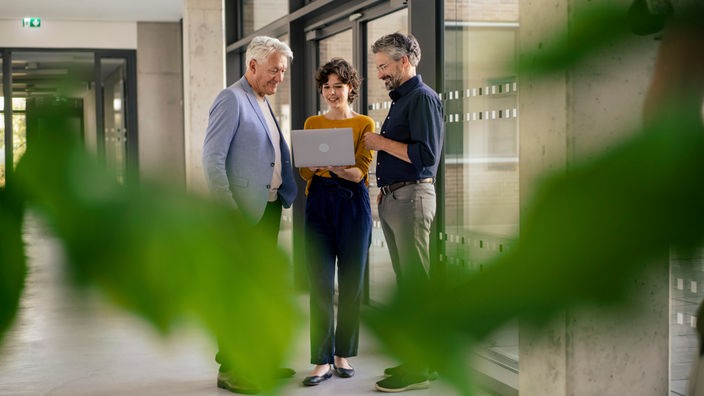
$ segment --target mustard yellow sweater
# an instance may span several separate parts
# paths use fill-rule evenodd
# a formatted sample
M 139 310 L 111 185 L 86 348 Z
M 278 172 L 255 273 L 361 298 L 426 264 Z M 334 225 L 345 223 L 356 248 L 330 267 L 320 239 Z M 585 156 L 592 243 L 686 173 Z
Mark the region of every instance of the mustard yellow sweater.
M 333 120 L 325 118 L 323 115 L 316 115 L 307 118 L 304 125 L 304 129 L 337 128 L 352 128 L 355 151 L 355 166 L 361 170 L 365 181 L 372 158 L 372 152 L 366 148 L 363 139 L 364 132 L 374 132 L 375 128 L 375 124 L 372 118 L 365 115 L 357 115 L 351 118 L 340 120 Z M 302 178 L 307 181 L 305 193 L 307 194 L 314 174 L 323 177 L 331 178 L 330 172 L 326 170 L 321 170 L 314 172 L 307 168 L 300 168 L 299 172 Z

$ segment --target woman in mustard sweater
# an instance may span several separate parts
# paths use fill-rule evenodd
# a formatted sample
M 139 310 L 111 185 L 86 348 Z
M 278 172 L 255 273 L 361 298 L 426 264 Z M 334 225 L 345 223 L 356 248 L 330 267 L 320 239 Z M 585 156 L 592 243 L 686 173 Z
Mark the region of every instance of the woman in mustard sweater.
M 334 58 L 318 69 L 315 77 L 318 89 L 329 108 L 324 114 L 309 117 L 305 123 L 305 129 L 332 128 L 353 128 L 355 148 L 355 165 L 339 167 L 301 168 L 299 173 L 307 182 L 306 190 L 305 229 L 306 251 L 310 284 L 310 325 L 311 363 L 316 365 L 310 375 L 302 381 L 305 386 L 314 386 L 332 377 L 334 373 L 343 378 L 354 376 L 354 370 L 346 358 L 357 356 L 359 332 L 359 320 L 364 276 L 371 237 L 371 211 L 367 183 L 367 176 L 372 154 L 365 146 L 362 138 L 365 132 L 374 132 L 374 122 L 370 117 L 354 112 L 350 106 L 359 94 L 360 77 L 351 64 L 340 58 Z M 334 283 L 336 260 L 338 277 L 338 309 L 336 322 L 334 315 Z

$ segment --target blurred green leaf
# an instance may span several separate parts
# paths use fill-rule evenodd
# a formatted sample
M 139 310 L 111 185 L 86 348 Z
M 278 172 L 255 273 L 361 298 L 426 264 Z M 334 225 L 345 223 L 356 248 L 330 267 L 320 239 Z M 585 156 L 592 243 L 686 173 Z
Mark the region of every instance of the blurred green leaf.
M 265 390 L 275 386 L 275 374 L 290 350 L 300 315 L 293 300 L 289 261 L 280 251 L 265 244 L 244 218 L 228 207 L 169 188 L 146 183 L 124 186 L 117 184 L 115 177 L 96 164 L 72 137 L 77 135 L 61 128 L 62 116 L 49 109 L 46 117 L 56 129 L 37 137 L 20 163 L 16 176 L 17 189 L 47 221 L 66 247 L 70 272 L 81 285 L 94 286 L 120 305 L 138 313 L 162 332 L 167 333 L 175 323 L 191 317 L 198 319 L 210 333 L 218 339 L 234 370 L 261 384 Z
M 0 333 L 6 329 L 16 311 L 26 270 L 21 235 L 22 204 L 25 200 L 48 221 L 66 246 L 69 269 L 80 286 L 97 288 L 114 301 L 139 314 L 165 334 L 180 321 L 194 316 L 221 342 L 236 371 L 250 376 L 270 389 L 274 386 L 273 375 L 289 351 L 300 315 L 292 301 L 288 262 L 281 252 L 265 247 L 237 213 L 215 203 L 164 187 L 149 184 L 121 186 L 84 152 L 62 125 L 61 114 L 55 114 L 54 133 L 44 135 L 32 145 L 19 166 L 12 194 L 0 191 L 0 237 L 9 244 L 0 250 Z M 585 304 L 618 302 L 628 292 L 628 279 L 644 269 L 649 259 L 665 252 L 669 243 L 679 248 L 695 248 L 704 236 L 704 179 L 704 132 L 701 125 L 699 96 L 695 115 L 691 100 L 667 107 L 660 120 L 628 142 L 592 162 L 575 165 L 567 175 L 553 175 L 543 183 L 522 220 L 521 237 L 513 248 L 485 265 L 485 271 L 455 280 L 457 284 L 410 285 L 397 293 L 390 305 L 368 314 L 364 319 L 387 351 L 405 361 L 434 366 L 464 394 L 469 394 L 466 360 L 473 343 L 512 319 L 520 318 L 540 325 L 561 309 Z M 603 2 L 577 10 L 570 10 L 568 32 L 558 31 L 520 59 L 520 73 L 536 76 L 573 69 L 605 47 L 622 44 L 630 34 L 625 7 Z
M 16 197 L 12 196 L 4 189 L 0 189 L 0 241 L 2 241 L 2 248 L 0 248 L 0 341 L 16 315 L 26 275 L 26 265 L 25 248 L 22 233 L 23 209 L 22 204 Z
M 566 174 L 547 175 L 521 218 L 521 235 L 511 250 L 484 264 L 482 271 L 429 285 L 417 284 L 400 289 L 390 304 L 368 314 L 364 321 L 380 339 L 388 352 L 405 362 L 437 368 L 448 381 L 464 394 L 472 394 L 467 385 L 467 356 L 474 344 L 516 317 L 524 324 L 543 325 L 563 309 L 591 305 L 615 307 L 630 295 L 632 279 L 642 273 L 655 258 L 665 258 L 670 247 L 680 250 L 697 249 L 704 238 L 704 135 L 701 110 L 701 86 L 693 81 L 686 86 L 677 85 L 659 98 L 658 114 L 648 114 L 648 127 L 628 135 L 635 137 L 592 161 L 574 164 Z M 630 32 L 625 9 L 613 4 L 590 5 L 572 12 L 567 33 L 558 32 L 521 56 L 519 67 L 522 77 L 549 77 L 550 73 L 574 70 L 607 47 L 614 51 L 626 51 Z
M 694 249 L 704 238 L 704 142 L 704 130 L 699 113 L 676 111 L 687 107 L 675 103 L 667 114 L 645 131 L 616 149 L 591 162 L 577 165 L 567 175 L 553 175 L 543 183 L 522 221 L 521 235 L 513 249 L 485 265 L 485 271 L 468 276 L 455 287 L 415 285 L 400 291 L 390 305 L 370 314 L 366 321 L 391 352 L 402 360 L 418 363 L 428 362 L 461 389 L 465 389 L 463 376 L 467 371 L 466 360 L 453 351 L 464 349 L 467 340 L 480 339 L 516 317 L 539 325 L 564 308 L 596 303 L 615 304 L 626 296 L 631 278 L 642 271 L 653 257 L 665 256 L 670 245 L 680 249 Z
M 558 71 L 564 71 L 579 64 L 582 60 L 589 59 L 598 50 L 607 46 L 622 43 L 626 37 L 632 36 L 629 26 L 626 8 L 616 2 L 595 4 L 590 5 L 578 11 L 574 11 L 566 30 L 559 29 L 547 36 L 538 44 L 538 48 L 526 51 L 525 49 L 519 60 L 519 69 L 523 75 L 543 76 Z

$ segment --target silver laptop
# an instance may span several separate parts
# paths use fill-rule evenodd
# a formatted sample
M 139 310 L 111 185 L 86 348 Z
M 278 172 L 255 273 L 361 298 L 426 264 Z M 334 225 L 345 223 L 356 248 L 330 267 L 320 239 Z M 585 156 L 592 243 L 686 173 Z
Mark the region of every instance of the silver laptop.
M 295 167 L 299 168 L 305 167 L 340 166 L 355 165 L 353 134 L 352 128 L 330 128 L 328 129 L 314 129 L 292 130 L 291 135 L 291 141 Z

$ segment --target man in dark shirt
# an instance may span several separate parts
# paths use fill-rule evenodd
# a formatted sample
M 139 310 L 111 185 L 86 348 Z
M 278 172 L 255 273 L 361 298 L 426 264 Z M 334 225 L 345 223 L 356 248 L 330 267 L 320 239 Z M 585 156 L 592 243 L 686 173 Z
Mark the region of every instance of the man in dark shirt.
M 439 163 L 444 136 L 442 104 L 437 93 L 423 83 L 421 76 L 415 73 L 421 54 L 419 44 L 413 36 L 400 33 L 393 33 L 379 38 L 371 47 L 379 78 L 384 81 L 393 102 L 379 134 L 365 133 L 364 140 L 368 148 L 377 151 L 377 184 L 381 190 L 377 200 L 379 215 L 399 288 L 429 281 L 430 255 L 429 251 L 431 226 L 436 210 L 436 198 L 434 183 Z M 420 367 L 416 364 L 403 364 L 385 370 L 386 378 L 376 383 L 376 389 L 383 392 L 397 392 L 406 390 L 427 388 L 429 384 L 429 375 L 427 367 Z

